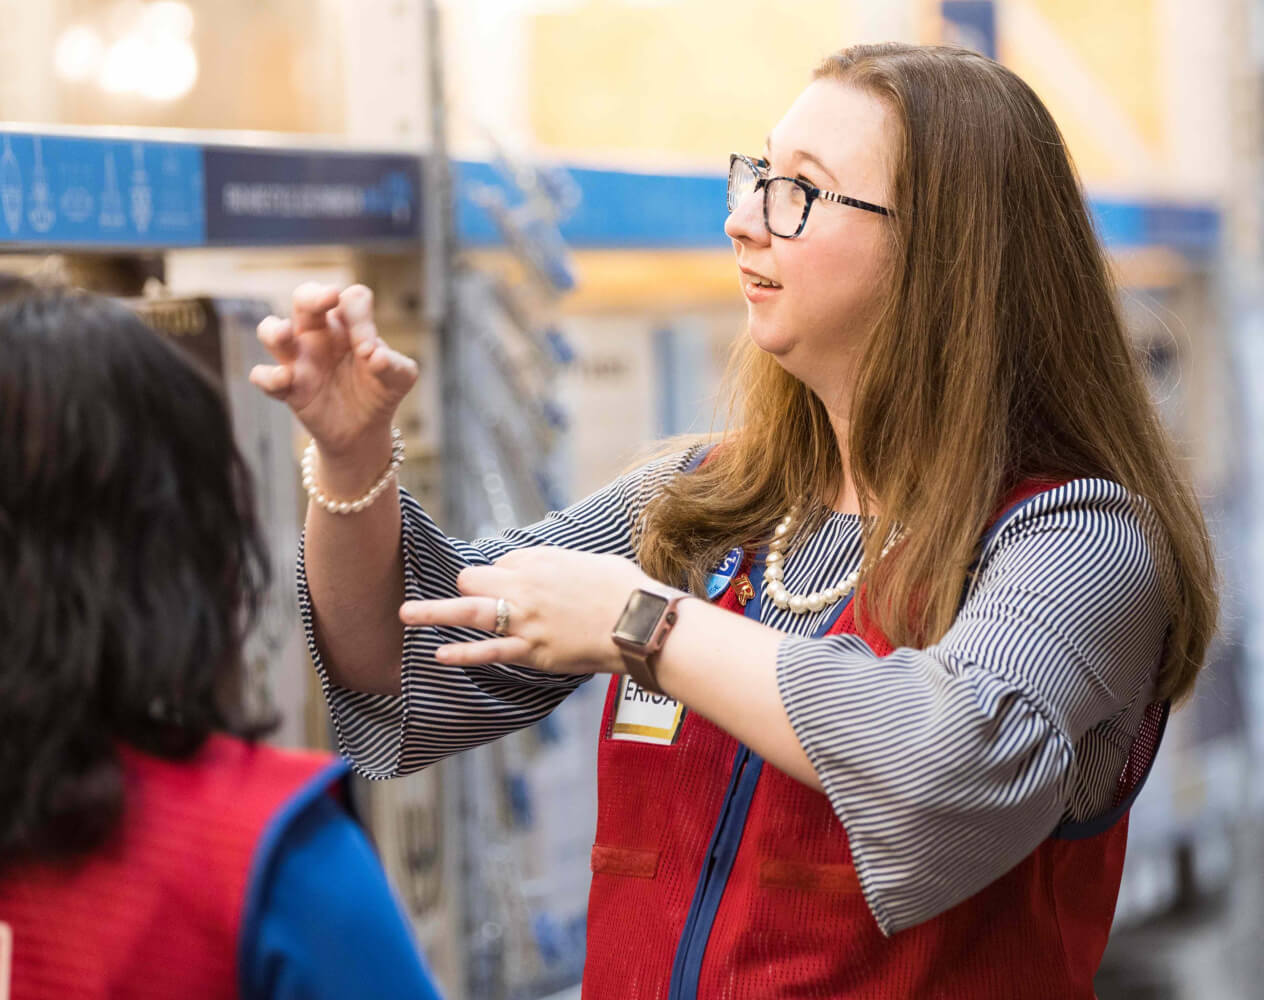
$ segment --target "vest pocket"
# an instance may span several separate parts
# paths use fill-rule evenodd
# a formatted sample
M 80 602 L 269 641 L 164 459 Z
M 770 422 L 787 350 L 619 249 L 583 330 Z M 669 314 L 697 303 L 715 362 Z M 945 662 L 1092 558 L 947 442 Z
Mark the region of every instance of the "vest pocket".
M 791 860 L 769 859 L 761 862 L 759 868 L 759 885 L 766 888 L 779 888 L 851 895 L 859 895 L 861 890 L 854 864 L 841 864 L 815 863 Z
M 653 879 L 656 874 L 660 851 L 655 851 L 612 847 L 594 844 L 591 854 L 590 866 L 593 873 L 616 875 L 648 879 Z

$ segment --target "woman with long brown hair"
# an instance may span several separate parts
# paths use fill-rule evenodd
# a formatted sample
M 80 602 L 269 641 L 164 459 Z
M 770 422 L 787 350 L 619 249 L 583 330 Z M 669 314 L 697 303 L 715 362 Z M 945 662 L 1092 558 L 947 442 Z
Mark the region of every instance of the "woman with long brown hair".
M 344 749 L 368 776 L 397 776 L 540 719 L 592 673 L 613 674 L 601 733 L 586 997 L 1089 997 L 1114 912 L 1130 806 L 1158 746 L 1169 705 L 1190 693 L 1216 620 L 1215 571 L 1202 515 L 1147 397 L 1081 191 L 1057 127 L 1034 93 L 1008 69 L 962 49 L 884 45 L 852 47 L 829 58 L 770 134 L 763 154 L 731 157 L 727 225 L 748 306 L 749 331 L 736 351 L 736 419 L 714 444 L 676 450 L 536 525 L 470 544 L 448 538 L 392 480 L 391 415 L 416 371 L 376 337 L 367 289 L 300 288 L 292 320 L 269 319 L 259 332 L 279 364 L 255 371 L 257 385 L 291 405 L 314 438 L 301 606 Z

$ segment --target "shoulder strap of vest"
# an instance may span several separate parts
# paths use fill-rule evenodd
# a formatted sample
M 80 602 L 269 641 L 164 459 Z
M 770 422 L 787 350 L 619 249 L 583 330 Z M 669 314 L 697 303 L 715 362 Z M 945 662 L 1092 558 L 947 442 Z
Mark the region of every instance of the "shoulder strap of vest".
M 973 586 L 983 554 L 995 538 L 1011 520 L 1037 501 L 1045 493 L 1066 484 L 1060 481 L 1048 481 L 1028 480 L 1006 495 L 981 539 L 974 559 L 967 570 L 959 604 L 963 606 Z
M 1148 759 L 1143 763 L 1141 771 L 1121 800 L 1105 812 L 1088 820 L 1063 823 L 1056 828 L 1051 836 L 1063 840 L 1077 840 L 1095 837 L 1111 828 L 1128 813 L 1149 777 L 1163 736 L 1170 711 L 1170 701 L 1154 702 L 1147 710 L 1147 714 L 1153 711 L 1157 713 L 1156 731 L 1153 737 Z M 1135 746 L 1143 738 L 1139 734 L 1124 766 L 1125 775 L 1128 771 Z
M 1023 482 L 1004 497 L 984 534 L 980 548 L 980 553 L 1003 528 L 1012 519 L 1034 503 L 1044 494 L 1065 485 L 1067 481 L 1061 480 L 1033 480 Z
M 700 448 L 690 459 L 682 469 L 682 473 L 689 473 L 694 471 L 707 461 L 716 446 L 713 444 L 706 444 Z

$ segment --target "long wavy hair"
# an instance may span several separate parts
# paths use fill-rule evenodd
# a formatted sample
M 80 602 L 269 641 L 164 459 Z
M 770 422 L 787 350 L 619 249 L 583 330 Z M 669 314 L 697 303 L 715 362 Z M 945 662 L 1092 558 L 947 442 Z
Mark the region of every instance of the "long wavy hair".
M 100 296 L 0 280 L 0 594 L 0 862 L 0 866 L 29 858 L 65 857 L 88 851 L 105 842 L 123 814 L 125 794 L 119 744 L 167 758 L 188 757 L 217 729 L 253 738 L 266 730 L 270 721 L 249 719 L 243 705 L 240 650 L 246 630 L 259 607 L 267 577 L 266 557 L 254 517 L 250 475 L 233 441 L 224 401 L 217 386 L 129 310 Z
M 975 53 L 953 48 L 887 44 L 854 46 L 828 57 L 813 75 L 863 90 L 884 102 L 898 131 L 890 236 L 895 251 L 880 317 L 870 333 L 854 387 L 845 457 L 820 399 L 745 337 L 737 349 L 730 376 L 741 424 L 731 423 L 712 461 L 666 488 L 646 507 L 638 555 L 649 574 L 701 590 L 703 574 L 730 546 L 768 539 L 778 518 L 793 505 L 817 509 L 800 530 L 818 527 L 843 484 L 844 459 L 851 472 L 865 519 L 861 619 L 874 622 L 895 645 L 924 646 L 939 640 L 956 616 L 964 581 L 986 526 L 1004 496 L 1023 480 L 1104 477 L 1147 501 L 1176 569 L 1167 655 L 1158 679 L 1158 696 L 1178 699 L 1190 691 L 1217 620 L 1216 573 L 1204 519 L 1186 475 L 1180 470 L 1122 326 L 1116 296 L 1076 175 L 1057 125 L 1033 91 L 1010 70 Z M 879 565 L 878 556 L 898 525 L 905 529 L 904 541 Z

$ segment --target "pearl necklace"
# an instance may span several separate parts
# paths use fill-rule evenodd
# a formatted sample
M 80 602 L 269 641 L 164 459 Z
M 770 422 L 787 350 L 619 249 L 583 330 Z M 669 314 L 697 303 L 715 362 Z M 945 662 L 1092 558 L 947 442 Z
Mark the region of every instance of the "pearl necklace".
M 780 610 L 788 610 L 794 614 L 818 612 L 844 598 L 856 587 L 860 573 L 859 567 L 834 586 L 805 595 L 790 593 L 784 585 L 785 548 L 789 539 L 796 510 L 792 509 L 777 526 L 767 554 L 763 583 L 765 593 Z M 882 550 L 879 560 L 885 557 L 904 535 L 898 531 Z

